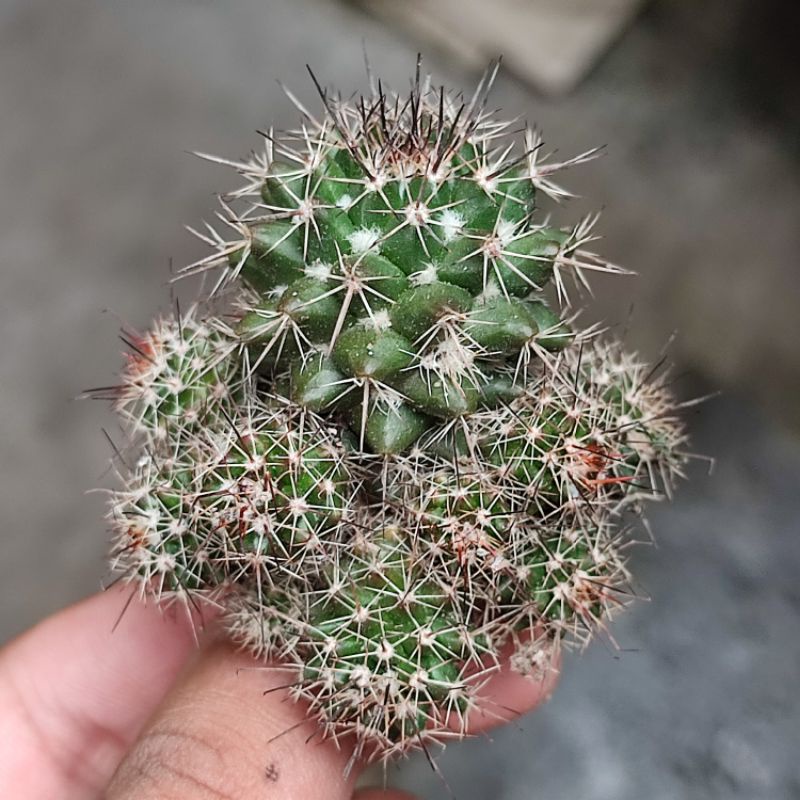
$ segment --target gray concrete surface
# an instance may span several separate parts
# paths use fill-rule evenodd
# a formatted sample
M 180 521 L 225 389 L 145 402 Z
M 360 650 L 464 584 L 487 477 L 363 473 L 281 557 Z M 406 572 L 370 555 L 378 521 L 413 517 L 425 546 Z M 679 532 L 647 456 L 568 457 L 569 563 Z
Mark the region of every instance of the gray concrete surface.
M 635 308 L 628 339 L 653 354 L 677 325 L 675 356 L 707 385 L 729 390 L 693 420 L 697 449 L 718 456 L 719 468 L 712 478 L 699 477 L 653 516 L 660 548 L 640 550 L 633 565 L 652 602 L 639 604 L 615 629 L 625 653 L 596 643 L 584 657 L 567 660 L 562 688 L 544 710 L 493 737 L 450 748 L 440 762 L 459 800 L 486 798 L 616 798 L 733 798 L 775 800 L 800 796 L 800 774 L 794 754 L 800 739 L 798 545 L 800 444 L 767 416 L 766 408 L 798 420 L 798 172 L 793 92 L 776 60 L 780 42 L 765 41 L 761 15 L 741 0 L 695 4 L 658 0 L 576 94 L 558 103 L 537 100 L 512 79 L 500 79 L 494 101 L 508 113 L 536 120 L 565 154 L 607 141 L 608 156 L 570 176 L 570 185 L 586 197 L 560 213 L 561 218 L 605 206 L 603 250 L 609 257 L 639 270 L 642 278 L 598 282 L 598 301 L 591 314 L 622 321 L 632 301 Z M 306 61 L 339 87 L 363 86 L 362 38 L 385 76 L 399 86 L 406 82 L 417 47 L 356 12 L 325 0 L 105 0 L 8 0 L 0 6 L 0 503 L 0 641 L 98 586 L 106 543 L 102 496 L 83 493 L 100 483 L 108 450 L 99 428 L 114 422 L 101 404 L 71 401 L 83 388 L 109 382 L 119 362 L 118 319 L 142 326 L 167 300 L 168 263 L 185 264 L 203 251 L 180 227 L 213 213 L 213 192 L 231 187 L 231 176 L 184 154 L 189 148 L 237 156 L 257 144 L 256 128 L 296 121 L 274 79 L 288 81 L 311 103 L 314 94 L 303 72 Z M 390 776 L 431 799 L 448 793 L 422 761 L 412 760 Z M 438 79 L 469 88 L 475 77 L 456 73 L 433 55 L 426 62 Z

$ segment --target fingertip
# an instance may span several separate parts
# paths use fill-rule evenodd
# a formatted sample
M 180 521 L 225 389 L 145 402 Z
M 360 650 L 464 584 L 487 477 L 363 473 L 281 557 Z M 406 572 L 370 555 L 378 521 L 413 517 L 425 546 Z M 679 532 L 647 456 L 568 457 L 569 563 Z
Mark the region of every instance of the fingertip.
M 521 657 L 518 645 L 509 644 L 501 655 L 500 666 L 479 690 L 477 703 L 470 713 L 466 722 L 467 733 L 471 735 L 481 733 L 505 723 L 511 722 L 532 711 L 550 698 L 558 682 L 561 660 L 558 648 L 536 649 L 537 661 L 531 661 Z
M 30 663 L 40 665 L 43 660 L 51 659 L 53 668 L 74 687 L 72 694 L 91 697 L 101 693 L 112 699 L 117 710 L 140 703 L 145 697 L 158 701 L 203 637 L 204 623 L 194 611 L 179 603 L 163 608 L 153 599 L 142 598 L 138 587 L 123 586 L 110 589 L 92 596 L 48 618 L 19 639 L 20 648 Z M 125 702 L 130 697 L 139 698 L 133 703 Z M 62 695 L 69 694 L 62 684 Z M 86 687 L 79 693 L 78 686 Z
M 43 786 L 65 786 L 66 781 L 85 795 L 87 786 L 102 787 L 114 771 L 126 747 L 134 739 L 194 651 L 196 622 L 178 608 L 163 613 L 155 601 L 145 603 L 131 586 L 115 588 L 90 597 L 51 616 L 16 638 L 0 651 L 0 667 L 3 673 L 0 695 L 6 729 L 15 731 L 17 744 L 10 769 L 22 768 L 34 761 L 41 764 L 35 779 Z M 60 797 L 74 796 L 65 787 Z M 40 796 L 57 796 L 49 789 Z
M 105 650 L 129 643 L 139 648 L 147 648 L 153 643 L 166 648 L 167 652 L 188 650 L 201 634 L 206 624 L 213 618 L 215 611 L 211 606 L 194 608 L 178 602 L 165 606 L 142 594 L 140 587 L 122 584 L 97 593 L 51 615 L 9 643 L 8 649 L 38 647 L 40 641 L 46 640 L 52 648 L 62 642 L 72 642 L 71 651 L 76 655 L 87 648 L 91 651 L 101 648 Z
M 146 635 L 152 638 L 166 638 L 179 646 L 196 645 L 204 635 L 206 630 L 216 617 L 219 610 L 216 605 L 201 598 L 189 600 L 178 598 L 163 602 L 143 592 L 140 585 L 120 584 L 109 588 L 88 598 L 67 611 L 78 610 L 93 618 L 100 633 L 111 634 L 119 631 L 122 636 Z

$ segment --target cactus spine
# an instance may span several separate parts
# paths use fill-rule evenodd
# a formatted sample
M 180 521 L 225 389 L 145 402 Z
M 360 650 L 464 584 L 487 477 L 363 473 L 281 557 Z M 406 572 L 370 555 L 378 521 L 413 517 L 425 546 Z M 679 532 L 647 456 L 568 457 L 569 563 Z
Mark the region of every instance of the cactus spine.
M 299 130 L 265 136 L 266 152 L 232 164 L 245 183 L 222 201 L 229 240 L 212 229 L 200 234 L 213 251 L 183 274 L 211 271 L 217 276 L 213 293 L 187 314 L 160 319 L 146 335 L 133 337 L 128 362 L 112 395 L 140 459 L 111 497 L 112 565 L 148 594 L 169 601 L 210 597 L 223 606 L 230 636 L 259 655 L 296 668 L 295 694 L 309 702 L 326 736 L 355 735 L 358 754 L 377 759 L 463 734 L 483 677 L 497 668 L 501 649 L 514 642 L 513 668 L 541 676 L 560 641 L 586 641 L 627 597 L 626 514 L 640 514 L 642 501 L 668 493 L 682 469 L 684 434 L 664 381 L 614 343 L 575 328 L 570 296 L 593 271 L 622 272 L 589 250 L 595 218 L 559 228 L 540 215 L 539 204 L 569 196 L 553 180 L 554 172 L 590 159 L 594 150 L 560 164 L 543 157 L 541 139 L 529 130 L 515 150 L 513 127 L 485 110 L 490 73 L 470 100 L 422 82 L 418 73 L 408 96 L 389 94 L 379 85 L 366 97 L 348 101 L 320 89 L 323 111 L 315 116 L 303 108 Z

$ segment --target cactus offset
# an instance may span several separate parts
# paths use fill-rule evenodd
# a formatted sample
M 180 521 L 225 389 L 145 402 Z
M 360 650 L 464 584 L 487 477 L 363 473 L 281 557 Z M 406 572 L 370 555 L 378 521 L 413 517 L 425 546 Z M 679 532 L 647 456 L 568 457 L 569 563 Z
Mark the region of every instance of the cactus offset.
M 222 202 L 230 240 L 210 228 L 200 235 L 214 250 L 182 273 L 215 272 L 213 293 L 187 314 L 160 320 L 147 335 L 131 337 L 131 356 L 112 397 L 140 458 L 112 496 L 110 519 L 116 536 L 111 563 L 146 594 L 168 601 L 212 597 L 232 638 L 256 654 L 295 669 L 294 694 L 308 701 L 324 736 L 354 735 L 357 755 L 378 759 L 465 734 L 479 687 L 512 645 L 511 667 L 539 678 L 549 669 L 562 641 L 586 642 L 628 597 L 627 530 L 645 500 L 668 494 L 684 463 L 684 434 L 664 381 L 614 343 L 602 343 L 596 329 L 576 330 L 569 292 L 586 285 L 588 271 L 623 272 L 590 251 L 596 217 L 558 228 L 539 214 L 539 202 L 569 196 L 552 180 L 555 172 L 593 157 L 594 150 L 562 163 L 548 162 L 533 131 L 514 143 L 512 126 L 485 110 L 490 73 L 470 101 L 420 81 L 419 72 L 408 97 L 386 93 L 380 85 L 365 97 L 347 101 L 323 91 L 319 118 L 304 110 L 300 130 L 266 136 L 266 152 L 232 165 L 246 181 Z
M 155 438 L 168 438 L 174 429 L 206 424 L 206 413 L 219 414 L 221 408 L 230 408 L 238 387 L 237 374 L 239 366 L 233 357 L 237 344 L 218 319 L 198 319 L 198 310 L 194 305 L 187 314 L 158 319 L 149 331 L 142 335 L 129 333 L 126 341 L 132 351 L 125 356 L 127 361 L 120 385 L 111 389 L 116 409 L 131 431 Z

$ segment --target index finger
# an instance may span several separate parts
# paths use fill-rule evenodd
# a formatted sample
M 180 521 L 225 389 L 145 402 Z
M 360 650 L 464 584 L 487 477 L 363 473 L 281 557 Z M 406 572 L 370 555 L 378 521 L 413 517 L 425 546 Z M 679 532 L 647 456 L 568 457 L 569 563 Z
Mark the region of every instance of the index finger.
M 93 596 L 46 619 L 0 650 L 0 741 L 6 743 L 0 750 L 0 790 L 1 797 L 54 798 L 61 800 L 82 800 L 99 796 L 122 757 L 194 651 L 193 629 L 186 613 L 166 614 L 153 603 L 147 605 L 122 587 Z

